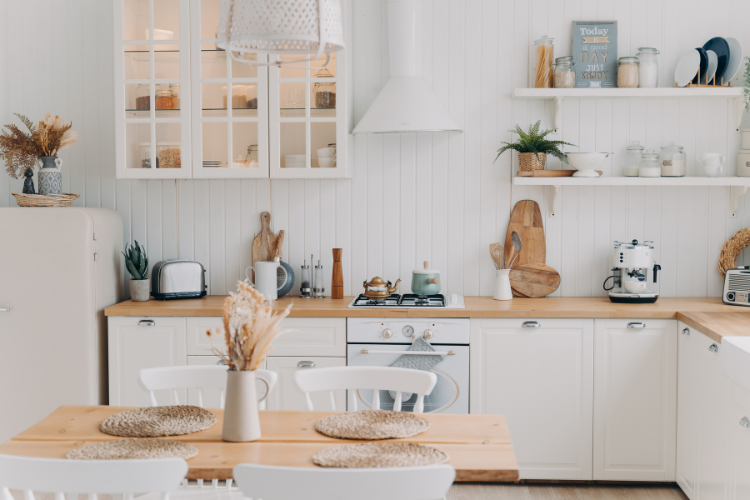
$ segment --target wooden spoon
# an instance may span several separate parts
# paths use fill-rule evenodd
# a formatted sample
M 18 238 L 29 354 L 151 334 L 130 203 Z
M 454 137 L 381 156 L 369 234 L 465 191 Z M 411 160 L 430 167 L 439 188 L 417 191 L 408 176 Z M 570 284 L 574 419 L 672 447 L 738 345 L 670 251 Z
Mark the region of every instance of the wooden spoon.
M 504 253 L 502 245 L 499 243 L 490 243 L 490 253 L 497 270 L 498 269 L 504 269 Z

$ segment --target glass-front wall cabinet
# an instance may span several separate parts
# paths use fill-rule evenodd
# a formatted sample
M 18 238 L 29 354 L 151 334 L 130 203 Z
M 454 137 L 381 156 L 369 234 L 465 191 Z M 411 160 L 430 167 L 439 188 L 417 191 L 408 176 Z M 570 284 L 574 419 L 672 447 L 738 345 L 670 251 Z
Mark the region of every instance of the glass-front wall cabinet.
M 271 66 L 251 66 L 231 58 L 216 46 L 216 31 L 221 0 L 115 0 L 115 52 L 117 177 L 130 179 L 201 178 L 339 178 L 348 176 L 347 143 L 350 139 L 350 122 L 345 94 L 345 57 L 343 51 L 331 55 L 331 63 L 324 69 L 326 58 L 298 63 L 312 69 Z M 282 56 L 289 60 L 298 60 L 302 56 Z M 263 63 L 276 56 L 260 56 Z M 256 60 L 256 55 L 245 55 L 246 60 Z

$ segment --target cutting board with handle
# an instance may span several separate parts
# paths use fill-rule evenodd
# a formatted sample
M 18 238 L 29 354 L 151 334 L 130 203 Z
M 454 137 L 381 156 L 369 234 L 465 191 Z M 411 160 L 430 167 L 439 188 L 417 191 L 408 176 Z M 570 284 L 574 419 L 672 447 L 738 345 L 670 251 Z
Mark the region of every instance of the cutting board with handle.
M 509 273 L 509 277 L 512 291 L 515 296 L 521 297 L 538 298 L 547 296 L 557 290 L 561 281 L 560 276 L 556 270 L 549 266 L 539 263 L 528 263 L 519 265 L 515 264 Z
M 252 262 L 254 267 L 256 262 L 272 261 L 275 256 L 281 257 L 281 249 L 279 245 L 277 249 L 277 236 L 270 230 L 271 214 L 268 212 L 262 212 L 260 216 L 262 228 L 260 233 L 254 239 L 252 243 Z M 253 274 L 252 272 L 254 282 L 254 271 Z
M 518 202 L 512 210 L 507 230 L 504 248 L 506 265 L 510 265 L 516 253 L 511 237 L 514 230 L 521 237 L 522 249 L 514 264 L 516 266 L 531 263 L 539 263 L 544 264 L 546 260 L 546 246 L 542 215 L 538 204 L 531 200 L 524 200 Z

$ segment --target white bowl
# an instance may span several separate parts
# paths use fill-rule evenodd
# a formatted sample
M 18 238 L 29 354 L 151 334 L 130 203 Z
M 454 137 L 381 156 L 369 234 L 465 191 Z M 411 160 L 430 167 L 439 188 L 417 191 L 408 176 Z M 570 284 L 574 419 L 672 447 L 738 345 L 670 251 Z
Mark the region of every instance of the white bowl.
M 565 153 L 567 159 L 570 166 L 578 170 L 574 175 L 580 177 L 599 177 L 599 174 L 595 171 L 604 163 L 605 159 L 613 153 L 605 152 L 572 152 L 570 153 Z
M 631 293 L 638 293 L 642 292 L 646 290 L 646 283 L 639 281 L 624 281 L 623 283 L 626 290 Z
M 318 161 L 319 167 L 324 168 L 333 168 L 334 166 L 334 160 L 335 159 L 331 158 L 321 157 L 323 158 L 318 158 Z
M 306 155 L 302 154 L 300 155 L 285 155 L 284 157 L 286 161 L 300 161 L 304 162 L 306 158 Z
M 331 147 L 325 147 L 327 148 L 318 149 L 317 152 L 319 158 L 333 158 L 335 151 L 335 149 Z

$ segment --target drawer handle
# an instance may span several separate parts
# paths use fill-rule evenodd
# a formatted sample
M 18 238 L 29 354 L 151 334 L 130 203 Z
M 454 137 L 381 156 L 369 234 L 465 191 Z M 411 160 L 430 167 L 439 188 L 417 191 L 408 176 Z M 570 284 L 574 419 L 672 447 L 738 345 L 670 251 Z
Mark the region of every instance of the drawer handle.
M 155 326 L 155 321 L 151 319 L 147 319 L 145 320 L 140 320 L 138 323 L 139 326 Z
M 522 328 L 540 328 L 540 323 L 537 321 L 526 321 L 522 323 Z
M 646 327 L 645 323 L 641 322 L 630 322 L 627 324 L 627 328 L 632 329 L 645 329 Z
M 715 343 L 714 343 L 710 345 L 708 349 L 709 351 L 714 353 L 718 352 L 718 345 Z
M 690 334 L 690 332 L 689 328 L 685 328 L 682 330 L 682 334 L 689 336 Z
M 740 425 L 745 428 L 750 428 L 750 419 L 747 418 L 749 417 L 743 417 L 740 421 Z
M 6 312 L 10 311 L 10 308 L 0 307 L 0 312 Z
M 296 364 L 298 368 L 314 368 L 315 366 L 315 362 L 313 361 L 300 361 Z

